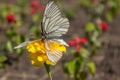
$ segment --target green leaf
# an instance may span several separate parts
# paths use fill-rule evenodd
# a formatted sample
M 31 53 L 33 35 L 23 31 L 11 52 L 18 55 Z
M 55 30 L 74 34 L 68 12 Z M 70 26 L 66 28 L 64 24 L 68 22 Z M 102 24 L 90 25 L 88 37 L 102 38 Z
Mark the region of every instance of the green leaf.
M 101 47 L 101 42 L 97 41 L 95 44 L 95 45 L 97 49 Z
M 94 46 L 91 48 L 91 52 L 90 56 L 94 56 L 96 53 L 98 49 L 96 46 Z
M 30 32 L 36 36 L 38 36 L 40 33 L 40 31 L 38 27 L 36 26 L 31 26 L 30 28 Z
M 93 63 L 95 62 L 89 62 L 88 61 L 87 66 L 92 76 L 95 76 L 96 68 L 95 64 Z
M 11 40 L 13 37 L 14 36 L 16 36 L 16 33 L 14 29 L 13 28 L 9 28 L 11 29 L 7 30 L 6 34 L 7 38 Z
M 96 12 L 97 14 L 101 14 L 102 13 L 104 9 L 104 5 L 100 4 L 102 5 L 100 5 L 97 7 L 96 8 Z
M 91 32 L 95 30 L 95 25 L 91 22 L 89 22 L 85 27 L 85 32 Z
M 73 60 L 69 62 L 64 65 L 64 69 L 66 72 L 67 73 L 70 75 L 72 76 L 70 77 L 78 78 L 79 72 L 85 61 L 85 58 L 83 57 L 77 57 L 79 58 L 74 58 Z
M 11 41 L 7 41 L 7 48 L 10 53 L 14 52 L 13 51 L 13 46 Z
M 106 13 L 106 16 L 105 16 L 108 21 L 111 22 L 113 20 L 113 16 L 111 12 Z
M 33 21 L 35 22 L 39 20 L 39 15 L 35 14 L 33 17 Z
M 23 24 L 22 21 L 17 21 L 17 23 L 13 25 L 16 27 L 22 27 Z
M 0 68 L 5 68 L 6 66 L 6 64 L 4 63 L 0 63 Z
M 67 16 L 67 17 L 72 18 L 74 18 L 77 12 L 77 10 L 73 8 L 70 8 L 66 10 L 65 13 Z
M 96 43 L 98 40 L 97 39 L 100 34 L 99 30 L 95 30 L 97 31 L 94 31 L 92 37 L 91 35 L 91 39 L 90 39 L 92 43 Z
M 91 38 L 91 42 L 94 44 L 96 41 L 97 40 L 95 36 L 92 36 Z
M 92 5 L 90 1 L 91 0 L 78 0 L 79 4 L 87 8 L 93 7 L 92 6 Z
M 75 74 L 75 68 L 76 60 L 72 60 L 74 61 L 71 61 L 65 64 L 64 66 L 65 70 L 67 73 L 72 75 Z
M 0 56 L 0 62 L 3 62 L 7 60 L 6 56 Z
M 113 0 L 112 0 L 108 1 L 109 8 L 110 7 L 117 7 L 117 2 Z
M 80 49 L 80 53 L 83 57 L 87 58 L 89 55 L 89 53 L 87 49 L 83 48 Z
M 25 41 L 25 36 L 24 35 L 20 35 L 16 37 L 16 43 L 19 44 L 20 44 L 20 43 Z

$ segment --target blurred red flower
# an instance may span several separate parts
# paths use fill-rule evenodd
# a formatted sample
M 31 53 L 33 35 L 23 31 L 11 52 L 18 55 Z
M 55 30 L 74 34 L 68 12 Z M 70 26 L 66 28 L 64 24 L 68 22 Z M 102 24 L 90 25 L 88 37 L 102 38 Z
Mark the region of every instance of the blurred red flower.
M 16 23 L 17 21 L 14 15 L 13 14 L 9 14 L 6 16 L 6 20 L 11 23 Z
M 82 38 L 80 41 L 80 43 L 84 45 L 85 44 L 89 41 L 85 38 Z
M 31 10 L 32 14 L 34 14 L 38 11 L 38 7 L 39 7 L 38 1 L 34 1 L 30 3 Z
M 30 3 L 30 7 L 33 8 L 38 8 L 38 1 L 34 1 Z
M 34 1 L 30 3 L 30 5 L 32 13 L 33 14 L 37 13 L 38 11 L 43 12 L 44 12 L 45 7 L 41 5 L 42 6 L 39 6 L 39 2 L 38 1 Z
M 76 45 L 75 42 L 76 41 L 69 41 L 68 43 L 70 47 L 72 47 Z
M 101 21 L 102 22 L 98 23 L 99 26 L 102 30 L 103 31 L 105 32 L 108 31 L 108 26 L 105 22 Z
M 79 51 L 81 47 L 81 45 L 83 45 L 89 42 L 88 41 L 86 38 L 84 38 L 80 39 L 79 37 L 75 37 L 74 39 L 68 42 L 69 46 L 72 47 L 76 47 L 76 51 Z

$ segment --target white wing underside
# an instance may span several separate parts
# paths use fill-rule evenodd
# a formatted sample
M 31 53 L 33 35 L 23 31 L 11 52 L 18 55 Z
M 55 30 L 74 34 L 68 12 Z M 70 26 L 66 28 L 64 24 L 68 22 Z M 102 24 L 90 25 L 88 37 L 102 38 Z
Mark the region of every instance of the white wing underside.
M 13 48 L 16 49 L 17 49 L 25 46 L 30 43 L 41 40 L 42 39 L 37 39 L 39 40 L 30 41 L 26 41 L 22 43 L 15 47 Z
M 44 15 L 43 20 L 43 24 L 44 28 L 43 26 L 45 32 L 46 32 L 48 37 L 59 37 L 63 35 L 64 33 L 65 35 L 68 30 L 69 26 L 69 22 L 67 18 L 63 18 L 61 15 L 61 13 L 59 7 L 52 1 L 53 2 L 49 2 L 46 7 L 45 10 L 44 14 L 43 17 Z
M 52 1 L 48 3 L 45 9 L 44 15 L 42 16 L 44 16 L 43 19 L 43 28 L 46 33 L 47 33 L 47 37 L 50 38 L 55 37 L 59 37 L 63 35 L 63 34 L 67 34 L 65 33 L 67 32 L 69 27 L 69 23 L 68 19 L 61 16 L 61 13 L 59 7 Z M 46 53 L 49 60 L 55 63 L 61 58 L 63 54 L 61 54 L 63 53 L 57 50 L 58 49 L 54 50 L 54 53 L 50 53 L 50 45 L 51 41 L 55 41 L 61 44 L 61 45 L 65 45 L 68 46 L 66 42 L 64 40 L 60 39 L 50 39 L 52 40 L 47 40 L 45 41 Z
M 61 44 L 62 45 L 68 46 L 69 48 L 69 45 L 62 39 L 52 39 L 52 41 L 55 41 Z
M 55 63 L 58 62 L 61 57 L 62 57 L 63 53 L 56 49 L 55 49 L 53 53 L 49 50 L 51 50 L 50 47 L 52 40 L 46 40 L 45 42 L 46 50 L 46 54 L 48 58 L 50 61 Z
M 15 49 L 20 48 L 25 46 L 32 41 L 28 41 L 24 42 L 13 48 Z

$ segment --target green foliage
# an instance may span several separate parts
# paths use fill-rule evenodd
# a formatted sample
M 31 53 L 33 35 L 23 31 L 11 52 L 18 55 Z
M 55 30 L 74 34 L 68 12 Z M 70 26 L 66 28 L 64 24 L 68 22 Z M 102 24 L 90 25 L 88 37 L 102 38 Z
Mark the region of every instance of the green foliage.
M 78 11 L 74 8 L 70 8 L 66 10 L 65 13 L 68 18 L 73 19 L 75 16 L 77 12 Z
M 79 4 L 87 8 L 89 8 L 93 6 L 92 2 L 89 0 L 78 0 Z
M 5 62 L 7 59 L 5 56 L 0 56 L 0 62 Z
M 95 76 L 96 69 L 95 64 L 94 62 L 88 62 L 87 65 L 88 68 L 93 77 Z
M 96 76 L 95 75 L 96 70 L 95 63 L 88 60 L 89 58 L 90 53 L 89 53 L 87 49 L 83 48 L 79 51 L 81 52 L 74 52 L 75 55 L 73 59 L 70 61 L 66 63 L 65 62 L 64 69 L 67 74 L 69 74 L 69 76 L 75 80 L 86 80 L 87 74 L 88 76 L 88 70 L 92 76 Z
M 89 73 L 94 77 L 96 73 L 96 66 L 94 62 L 90 61 L 91 56 L 94 56 L 97 52 L 98 54 L 99 49 L 102 45 L 101 46 L 101 41 L 99 39 L 102 35 L 104 31 L 105 33 L 108 29 L 106 28 L 108 27 L 104 22 L 104 21 L 109 22 L 111 22 L 114 18 L 120 11 L 120 0 L 105 0 L 107 1 L 103 0 L 78 0 L 78 1 L 80 5 L 84 10 L 86 14 L 87 15 L 88 15 L 90 21 L 89 22 L 85 24 L 84 30 L 86 39 L 88 39 L 88 44 L 86 45 L 80 45 L 79 48 L 80 46 L 80 51 L 74 50 L 72 49 L 70 52 L 75 55 L 71 61 L 70 61 L 66 63 L 65 63 L 64 67 L 65 71 L 68 75 L 69 76 L 74 80 L 86 80 L 87 76 Z M 73 42 L 72 46 L 74 44 Z M 77 47 L 79 46 L 74 46 Z
M 95 30 L 95 25 L 91 22 L 90 22 L 86 25 L 85 30 L 85 32 L 91 32 Z
M 36 35 L 34 36 L 39 36 L 39 32 L 38 30 L 40 29 L 38 29 L 42 18 L 42 13 L 38 12 L 37 12 L 34 14 L 32 14 L 30 5 L 30 1 L 28 0 L 17 0 L 17 2 L 13 4 L 11 3 L 0 3 L 1 7 L 0 5 L 0 26 L 1 30 L 4 30 L 2 34 L 4 34 L 5 40 L 3 40 L 0 44 L 4 44 L 1 46 L 0 47 L 0 52 L 1 50 L 0 57 L 0 68 L 3 68 L 8 64 L 4 61 L 8 60 L 8 56 L 5 56 L 10 54 L 8 53 L 14 53 L 14 50 L 16 53 L 16 58 L 18 58 L 23 55 L 24 52 L 25 54 L 25 50 L 21 49 L 18 49 L 15 51 L 13 48 L 19 44 L 23 42 L 28 40 L 28 38 L 31 39 L 28 37 L 27 39 L 26 35 L 27 37 L 26 33 L 30 33 L 28 32 L 31 31 L 29 32 Z M 12 22 L 8 20 L 8 22 L 7 19 L 8 19 L 7 16 L 9 15 L 11 19 L 11 15 L 12 13 L 12 17 L 14 21 Z M 23 32 L 20 31 L 23 30 Z M 31 34 L 27 34 L 29 35 Z M 30 20 L 31 19 L 33 20 Z
M 10 53 L 14 52 L 13 51 L 13 46 L 11 41 L 7 41 L 7 48 Z
M 5 56 L 0 56 L 0 68 L 5 68 L 6 64 L 4 63 L 7 61 L 7 57 Z
M 81 76 L 77 74 L 80 73 L 80 69 L 83 67 L 85 66 L 83 66 L 86 60 L 86 58 L 82 56 L 81 56 L 79 57 L 78 57 L 69 62 L 64 65 L 65 70 L 71 77 L 72 78 L 79 79 L 80 77 Z
M 119 9 L 120 5 L 120 1 L 118 0 L 110 0 L 107 2 L 108 6 L 108 12 L 106 12 L 105 16 L 107 20 L 111 22 L 114 18 L 120 11 L 120 7 Z

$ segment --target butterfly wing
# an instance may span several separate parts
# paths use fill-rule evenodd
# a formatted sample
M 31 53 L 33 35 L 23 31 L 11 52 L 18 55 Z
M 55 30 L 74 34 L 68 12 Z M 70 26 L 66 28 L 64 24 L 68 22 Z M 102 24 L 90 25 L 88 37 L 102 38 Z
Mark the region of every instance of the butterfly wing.
M 62 45 L 64 45 L 69 47 L 69 45 L 62 39 L 53 39 L 51 40 L 59 43 Z
M 68 19 L 61 16 L 61 13 L 59 7 L 52 1 L 48 3 L 45 9 L 44 15 L 42 16 L 44 16 L 43 19 L 43 25 L 44 27 L 43 28 L 47 35 L 47 37 L 51 38 L 54 37 L 59 37 L 64 34 L 66 34 L 66 32 L 67 32 L 69 27 L 69 23 Z
M 61 58 L 63 54 L 59 49 L 55 48 L 54 49 L 55 45 L 53 46 L 52 42 L 53 44 L 53 42 L 60 43 L 57 45 L 61 44 L 59 45 L 64 45 L 68 46 L 67 43 L 66 43 L 61 39 L 54 39 L 52 38 L 58 37 L 62 36 L 64 33 L 65 35 L 68 30 L 69 26 L 69 22 L 67 18 L 63 17 L 62 17 L 59 7 L 52 1 L 48 3 L 45 9 L 45 11 L 43 17 L 43 23 L 42 27 L 43 25 L 43 30 L 45 31 L 47 38 L 51 38 L 53 39 L 43 41 L 45 42 L 46 52 L 46 54 L 48 58 L 50 61 L 55 63 Z
M 46 54 L 49 60 L 54 63 L 58 62 L 58 60 L 62 57 L 63 53 L 56 48 L 54 48 L 55 46 L 51 43 L 54 41 L 50 40 L 45 40 L 46 52 Z
M 28 41 L 24 42 L 13 48 L 16 49 L 26 46 L 27 44 L 31 42 L 32 41 Z
M 26 41 L 18 45 L 19 46 L 14 47 L 14 49 L 17 49 L 25 46 L 30 43 L 37 41 L 41 41 L 41 39 L 37 39 L 39 40 L 30 41 Z

